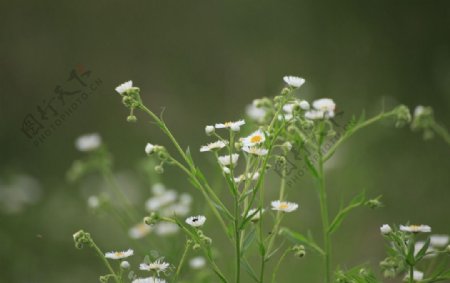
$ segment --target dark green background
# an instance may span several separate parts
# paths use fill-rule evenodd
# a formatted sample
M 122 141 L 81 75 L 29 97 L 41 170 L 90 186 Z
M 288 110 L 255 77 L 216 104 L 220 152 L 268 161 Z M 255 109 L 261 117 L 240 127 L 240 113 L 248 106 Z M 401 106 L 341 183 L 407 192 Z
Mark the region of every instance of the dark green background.
M 131 78 L 142 89 L 144 102 L 157 112 L 165 106 L 165 119 L 183 145 L 196 149 L 208 139 L 203 134 L 204 125 L 242 117 L 245 105 L 257 97 L 277 95 L 283 85 L 281 78 L 287 74 L 301 75 L 308 81 L 301 93 L 308 99 L 331 96 L 344 113 L 345 120 L 364 109 L 373 114 L 380 110 L 383 98 L 387 107 L 402 103 L 412 107 L 421 104 L 432 106 L 439 121 L 450 126 L 450 1 L 94 1 L 17 1 L 0 2 L 0 100 L 0 179 L 15 173 L 27 173 L 39 179 L 43 189 L 42 201 L 19 214 L 0 214 L 0 282 L 93 282 L 105 271 L 95 256 L 86 250 L 78 251 L 73 247 L 71 234 L 80 228 L 90 230 L 105 250 L 127 247 L 127 241 L 109 218 L 97 218 L 86 212 L 85 197 L 78 186 L 67 185 L 64 175 L 73 160 L 80 157 L 73 144 L 75 137 L 87 132 L 99 132 L 114 155 L 117 171 L 133 171 L 147 141 L 165 144 L 167 140 L 138 113 L 139 123 L 134 125 L 124 122 L 127 113 L 113 87 Z M 377 229 L 384 223 L 427 223 L 438 233 L 449 233 L 449 148 L 442 140 L 422 141 L 421 136 L 406 129 L 394 129 L 392 123 L 386 122 L 360 133 L 344 146 L 333 161 L 328 180 L 332 207 L 336 209 L 342 194 L 346 200 L 364 188 L 372 196 L 383 194 L 386 208 L 375 211 L 360 209 L 347 220 L 335 238 L 335 262 L 347 268 L 363 261 L 375 266 L 383 257 L 384 243 Z M 92 71 L 92 76 L 100 78 L 103 84 L 80 108 L 39 147 L 35 147 L 20 131 L 25 115 L 33 112 L 43 99 L 50 98 L 56 85 L 65 84 L 70 70 L 81 64 Z M 292 228 L 303 232 L 311 228 L 317 235 L 320 230 L 318 203 L 309 178 L 303 178 L 297 187 L 289 190 L 290 198 L 300 203 L 300 210 L 286 218 Z M 320 272 L 314 272 L 319 262 L 318 256 L 308 255 L 304 260 L 287 260 L 280 274 L 280 282 L 293 282 L 291 278 L 302 278 L 309 282 L 319 282 Z M 194 191 L 189 183 L 172 169 L 163 178 L 170 185 L 185 191 Z M 207 169 L 207 159 L 196 152 L 193 156 Z M 194 206 L 202 208 L 202 199 L 197 197 Z M 224 250 L 226 245 L 215 241 Z M 140 189 L 147 195 L 148 187 Z

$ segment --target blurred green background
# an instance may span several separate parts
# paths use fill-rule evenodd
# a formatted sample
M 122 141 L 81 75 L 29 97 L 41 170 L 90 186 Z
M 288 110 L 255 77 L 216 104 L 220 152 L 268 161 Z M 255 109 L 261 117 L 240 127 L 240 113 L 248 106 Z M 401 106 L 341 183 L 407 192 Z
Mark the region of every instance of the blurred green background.
M 90 231 L 104 251 L 134 247 L 119 226 L 108 217 L 98 217 L 87 211 L 86 198 L 99 190 L 96 186 L 69 185 L 64 176 L 73 161 L 83 156 L 74 148 L 74 139 L 83 133 L 98 132 L 114 155 L 115 169 L 133 181 L 129 188 L 137 205 L 142 206 L 151 186 L 137 179 L 136 164 L 142 159 L 146 141 L 167 144 L 167 140 L 139 112 L 137 125 L 125 122 L 127 112 L 113 88 L 130 78 L 142 89 L 143 99 L 156 113 L 165 106 L 164 118 L 183 145 L 196 149 L 208 140 L 204 135 L 204 125 L 243 117 L 246 104 L 259 97 L 277 95 L 283 86 L 282 77 L 287 74 L 304 76 L 307 82 L 300 94 L 310 100 L 321 97 L 334 98 L 346 121 L 363 109 L 373 114 L 381 109 L 382 101 L 389 107 L 402 103 L 412 107 L 420 104 L 433 106 L 438 120 L 450 127 L 450 1 L 444 1 L 231 1 L 47 1 L 41 2 L 17 0 L 0 2 L 0 78 L 0 134 L 0 206 L 0 282 L 35 283 L 95 282 L 106 271 L 91 251 L 74 249 L 71 234 L 81 228 Z M 384 255 L 384 243 L 378 229 L 382 223 L 428 223 L 436 233 L 449 233 L 450 148 L 441 140 L 423 141 L 420 134 L 412 133 L 408 128 L 396 129 L 388 121 L 358 134 L 341 149 L 327 169 L 330 200 L 348 199 L 364 188 L 372 197 L 382 194 L 385 208 L 375 211 L 360 209 L 349 218 L 335 237 L 335 265 L 350 267 L 365 261 L 375 267 Z M 70 86 L 69 72 L 84 68 L 91 71 L 91 78 L 101 78 L 102 85 L 39 146 L 34 146 L 21 130 L 25 117 L 52 96 L 57 85 Z M 291 199 L 299 202 L 302 209 L 286 218 L 286 225 L 301 232 L 311 229 L 319 237 L 320 221 L 318 204 L 310 177 L 305 177 L 288 191 Z M 308 282 L 320 282 L 319 258 L 311 254 L 304 259 L 286 261 L 280 274 L 280 282 L 292 282 L 293 276 Z M 194 211 L 201 211 L 203 202 L 186 179 L 171 168 L 161 179 L 169 186 L 194 195 Z M 163 254 L 182 245 L 170 247 L 153 238 L 151 248 Z M 208 159 L 193 149 L 195 159 L 205 168 L 210 167 Z M 23 188 L 18 197 L 15 192 L 11 184 Z M 212 224 L 205 229 L 215 238 L 214 228 Z M 277 176 L 271 176 L 275 197 Z M 214 243 L 224 250 L 226 242 L 218 240 Z M 332 206 L 335 210 L 339 204 L 337 200 Z

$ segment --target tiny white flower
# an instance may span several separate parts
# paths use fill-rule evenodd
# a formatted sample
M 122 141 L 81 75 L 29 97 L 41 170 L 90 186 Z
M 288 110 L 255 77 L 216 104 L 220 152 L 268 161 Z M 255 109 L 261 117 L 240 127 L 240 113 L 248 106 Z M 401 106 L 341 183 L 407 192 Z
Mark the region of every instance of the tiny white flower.
M 272 210 L 282 211 L 286 212 L 290 212 L 294 211 L 298 208 L 298 204 L 291 202 L 289 202 L 277 200 L 271 202 Z
M 250 209 L 246 217 L 251 217 L 250 221 L 255 222 L 257 222 L 261 217 L 261 216 L 265 211 L 263 208 L 262 210 L 256 209 Z
M 231 172 L 229 168 L 225 166 L 223 166 L 222 169 L 225 174 L 230 174 Z
M 336 105 L 332 99 L 327 98 L 324 98 L 313 101 L 313 108 L 324 113 L 324 117 L 327 118 L 332 118 L 334 117 L 334 113 L 336 106 Z
M 248 136 L 244 138 L 241 139 L 241 143 L 242 142 L 244 146 L 252 146 L 260 144 L 264 142 L 265 140 L 265 135 L 263 131 L 259 130 L 257 130 Z
M 292 114 L 295 108 L 298 104 L 299 103 L 290 103 L 283 105 L 283 111 L 287 113 Z
M 228 128 L 234 131 L 239 131 L 241 126 L 245 124 L 245 120 L 240 120 L 235 122 L 231 122 L 221 123 L 215 124 L 215 128 L 217 129 L 222 128 Z
M 167 236 L 175 234 L 179 232 L 179 228 L 177 224 L 168 222 L 159 222 L 155 227 L 155 233 L 160 236 Z
M 294 116 L 291 114 L 279 114 L 278 116 L 278 120 L 280 121 L 284 121 L 289 122 L 293 120 Z
M 124 83 L 123 83 L 117 87 L 115 88 L 116 92 L 119 92 L 117 93 L 122 94 L 129 90 L 133 87 L 133 84 L 131 80 L 129 81 L 128 81 Z
M 145 148 L 145 152 L 148 156 L 149 155 L 152 153 L 153 153 L 154 149 L 155 146 L 153 144 L 149 143 L 147 143 Z
M 197 215 L 199 216 L 192 216 L 186 219 L 186 223 L 191 226 L 194 227 L 198 227 L 203 226 L 206 220 L 206 217 L 202 215 Z
M 156 272 L 159 276 L 160 271 L 161 272 L 165 273 L 170 266 L 170 264 L 169 263 L 165 262 L 161 259 L 157 259 L 156 261 L 149 263 L 141 263 L 139 267 L 140 269 L 141 270 L 152 271 Z
M 431 227 L 427 225 L 410 225 L 408 226 L 400 225 L 400 230 L 406 232 L 418 233 L 420 232 L 427 233 L 431 232 Z
M 203 268 L 206 264 L 206 261 L 204 257 L 200 256 L 196 257 L 195 257 L 191 259 L 190 258 L 189 265 L 192 269 L 199 269 Z
M 121 268 L 124 269 L 129 269 L 130 267 L 130 263 L 127 261 L 122 261 L 120 265 Z
M 310 110 L 306 112 L 305 113 L 305 118 L 308 119 L 313 120 L 324 119 L 325 117 L 325 113 L 322 111 L 316 110 L 312 109 L 314 110 Z
M 99 207 L 100 205 L 100 201 L 98 197 L 94 195 L 93 195 L 89 197 L 87 203 L 88 201 L 88 206 L 93 209 L 95 209 Z
M 439 248 L 443 248 L 447 246 L 449 242 L 449 236 L 447 235 L 431 235 L 430 238 L 430 244 L 434 247 Z
M 236 162 L 237 164 L 239 158 L 239 154 L 232 154 L 231 156 L 229 155 L 220 156 L 218 157 L 219 163 L 223 166 L 229 166 L 231 164 L 236 165 Z
M 100 147 L 101 143 L 101 138 L 99 134 L 95 133 L 91 134 L 83 135 L 77 138 L 75 144 L 76 148 L 80 151 L 85 152 L 94 150 Z
M 135 239 L 140 239 L 144 237 L 150 233 L 151 231 L 151 227 L 148 225 L 144 223 L 139 223 L 129 229 L 128 234 L 130 238 Z
M 126 250 L 128 251 L 113 252 L 109 252 L 105 253 L 105 257 L 111 259 L 123 259 L 132 256 L 134 253 L 135 252 L 131 249 Z
M 381 226 L 380 229 L 380 230 L 382 234 L 386 235 L 392 232 L 392 228 L 389 226 L 391 225 L 385 224 Z
M 262 123 L 267 113 L 267 112 L 265 109 L 254 106 L 256 105 L 250 104 L 246 106 L 246 113 L 249 118 L 259 123 Z
M 284 82 L 288 84 L 290 86 L 298 88 L 302 86 L 305 82 L 305 79 L 301 78 L 302 77 L 292 76 L 284 76 L 283 78 Z
M 253 147 L 244 146 L 242 149 L 244 151 L 248 153 L 260 156 L 263 156 L 268 154 L 268 150 L 263 148 Z
M 421 105 L 420 105 L 416 107 L 414 111 L 414 117 L 416 117 L 420 116 L 424 113 L 425 107 Z
M 167 282 L 163 279 L 154 277 L 149 277 L 145 278 L 138 278 L 133 280 L 132 283 L 165 283 Z
M 210 134 L 214 133 L 215 128 L 213 128 L 215 127 L 211 125 L 207 125 L 205 128 L 205 133 L 208 135 L 212 135 Z
M 300 101 L 299 105 L 302 110 L 309 110 L 310 108 L 310 104 L 305 100 L 301 100 L 303 101 Z
M 416 281 L 421 281 L 423 279 L 424 275 L 424 273 L 420 271 L 416 270 L 414 270 L 413 273 L 413 280 Z M 405 279 L 406 280 L 410 279 L 409 278 L 409 274 L 406 274 Z
M 221 149 L 225 147 L 228 143 L 227 141 L 223 141 L 219 140 L 217 141 L 212 143 L 206 144 L 208 145 L 203 146 L 200 148 L 200 152 L 204 152 L 211 151 L 217 149 Z
M 286 141 L 282 146 L 288 151 L 290 151 L 292 148 L 292 144 L 288 141 Z

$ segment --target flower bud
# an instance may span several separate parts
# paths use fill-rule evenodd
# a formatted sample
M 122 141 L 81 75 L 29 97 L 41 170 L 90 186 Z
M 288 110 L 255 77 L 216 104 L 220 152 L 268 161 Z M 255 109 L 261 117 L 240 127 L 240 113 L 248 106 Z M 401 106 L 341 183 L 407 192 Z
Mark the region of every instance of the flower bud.
M 209 125 L 205 127 L 205 131 L 206 135 L 210 136 L 211 135 L 215 132 L 215 127 L 211 125 Z
M 410 122 L 411 122 L 411 114 L 409 108 L 404 105 L 399 105 L 395 110 L 396 119 L 396 123 L 395 126 L 397 127 L 401 127 Z
M 156 165 L 154 168 L 155 172 L 158 174 L 162 174 L 164 173 L 164 169 L 162 165 Z
M 301 100 L 303 101 L 300 101 L 299 105 L 302 110 L 309 110 L 310 108 L 310 104 L 305 100 Z
M 134 115 L 129 115 L 127 118 L 127 122 L 129 122 L 133 123 L 137 121 L 137 117 Z
M 124 269 L 129 269 L 130 267 L 130 263 L 127 261 L 122 261 L 120 265 L 121 268 Z
M 291 91 L 288 87 L 286 87 L 282 89 L 281 94 L 282 95 L 284 96 L 289 94 Z
M 300 258 L 304 257 L 306 255 L 306 251 L 304 246 L 302 245 L 295 245 L 292 249 L 293 253 L 294 251 L 295 256 L 299 257 Z
M 285 151 L 290 151 L 292 148 L 292 144 L 288 141 L 286 141 L 282 146 Z

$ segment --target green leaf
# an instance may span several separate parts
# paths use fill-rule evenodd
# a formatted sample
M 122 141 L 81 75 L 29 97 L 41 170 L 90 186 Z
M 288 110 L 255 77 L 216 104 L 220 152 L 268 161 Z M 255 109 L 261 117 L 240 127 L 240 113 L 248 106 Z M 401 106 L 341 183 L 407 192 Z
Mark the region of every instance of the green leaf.
M 415 242 L 412 237 L 409 241 L 408 247 L 408 251 L 406 255 L 406 261 L 409 266 L 414 266 L 416 262 L 415 261 L 414 253 L 415 249 Z
M 428 238 L 424 244 L 424 245 L 419 251 L 415 257 L 415 262 L 418 262 L 425 256 L 430 244 L 430 237 L 428 237 Z
M 340 210 L 329 226 L 328 232 L 330 235 L 338 229 L 350 211 L 360 206 L 364 205 L 365 201 L 365 192 L 363 191 L 352 199 L 348 206 Z
M 316 251 L 321 255 L 325 255 L 325 253 L 315 242 L 312 238 L 313 237 L 308 238 L 305 236 L 299 233 L 290 230 L 290 229 L 284 227 L 282 228 L 281 228 L 279 233 L 284 236 L 286 237 L 293 242 L 303 244 L 311 248 Z
M 241 263 L 244 269 L 250 276 L 255 282 L 259 282 L 258 276 L 256 274 L 254 270 L 250 265 L 248 261 L 244 258 L 242 258 Z
M 252 229 L 246 236 L 243 242 L 243 243 L 241 251 L 241 255 L 242 257 L 251 245 L 256 237 L 256 229 Z

